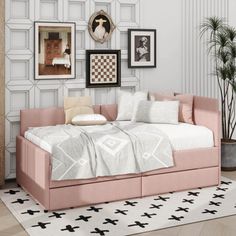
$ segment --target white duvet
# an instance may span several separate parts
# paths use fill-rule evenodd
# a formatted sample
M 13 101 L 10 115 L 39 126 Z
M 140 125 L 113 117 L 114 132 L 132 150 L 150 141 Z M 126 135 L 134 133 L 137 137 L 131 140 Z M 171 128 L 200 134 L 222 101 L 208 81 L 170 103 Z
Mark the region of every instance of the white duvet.
M 157 169 L 170 167 L 174 165 L 173 161 L 171 145 L 167 136 L 160 129 L 145 123 L 118 123 L 109 123 L 105 125 L 95 126 L 82 126 L 62 125 L 32 128 L 26 133 L 26 137 L 30 134 L 36 136 L 37 140 L 40 144 L 40 139 L 52 143 L 51 154 L 52 171 L 51 178 L 53 180 L 80 179 L 95 178 L 93 177 L 118 175 L 144 172 Z

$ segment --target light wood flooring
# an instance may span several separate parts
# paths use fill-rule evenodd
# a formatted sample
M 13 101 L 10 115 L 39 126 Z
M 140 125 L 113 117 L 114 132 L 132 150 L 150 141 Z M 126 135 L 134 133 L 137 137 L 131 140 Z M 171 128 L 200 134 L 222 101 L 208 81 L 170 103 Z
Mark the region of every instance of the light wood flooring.
M 167 229 L 159 230 L 141 234 L 137 234 L 137 236 L 236 236 L 236 216 L 226 217 L 218 219 L 196 223 L 175 227 Z M 0 236 L 26 236 L 28 235 L 23 228 L 14 217 L 6 207 L 0 200 Z M 222 175 L 236 181 L 236 171 L 232 172 L 222 172 Z M 8 188 L 17 186 L 15 182 L 8 182 L 4 188 Z

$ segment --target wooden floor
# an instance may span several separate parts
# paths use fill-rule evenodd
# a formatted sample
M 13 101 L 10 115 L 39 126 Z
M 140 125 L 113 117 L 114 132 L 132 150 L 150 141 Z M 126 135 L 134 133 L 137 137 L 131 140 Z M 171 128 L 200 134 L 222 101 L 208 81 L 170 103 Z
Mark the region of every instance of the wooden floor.
M 219 219 L 197 223 L 175 227 L 167 229 L 159 230 L 141 234 L 136 235 L 139 236 L 236 236 L 236 214 L 235 216 L 227 217 Z M 14 217 L 0 200 L 0 236 L 26 236 L 28 235 Z M 222 175 L 231 179 L 236 180 L 236 172 L 223 172 Z M 7 185 L 3 188 L 15 187 L 17 185 L 13 182 L 5 184 Z

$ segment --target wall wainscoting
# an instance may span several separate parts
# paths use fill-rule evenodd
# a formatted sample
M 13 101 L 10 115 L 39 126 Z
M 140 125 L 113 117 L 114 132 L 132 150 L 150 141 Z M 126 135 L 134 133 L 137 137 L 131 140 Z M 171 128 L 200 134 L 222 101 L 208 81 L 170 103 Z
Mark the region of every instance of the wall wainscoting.
M 128 40 L 127 29 L 140 27 L 140 0 L 6 0 L 5 30 L 6 34 L 5 49 L 6 74 L 5 81 L 5 102 L 6 106 L 5 117 L 5 125 L 6 129 L 5 138 L 5 152 L 6 170 L 5 175 L 6 179 L 15 177 L 15 138 L 19 131 L 19 113 L 21 109 L 34 108 L 41 108 L 53 106 L 63 106 L 63 97 L 68 96 L 91 95 L 95 104 L 116 102 L 117 93 L 118 89 L 135 91 L 140 88 L 140 80 L 141 74 L 140 70 L 128 69 L 127 64 L 127 50 Z M 33 25 L 34 21 L 75 22 L 76 22 L 76 79 L 66 80 L 58 80 L 38 81 L 34 80 L 34 72 L 33 58 L 34 54 L 33 47 L 34 38 L 33 31 Z M 111 88 L 89 89 L 85 89 L 85 49 L 102 49 L 122 49 L 122 54 L 121 60 L 122 72 L 121 88 Z M 97 43 L 90 37 L 87 27 L 89 17 L 96 11 L 102 9 L 107 12 L 112 18 L 116 26 L 115 30 L 110 41 L 103 44 Z
M 5 3 L 4 1 L 0 1 L 0 36 L 1 34 L 0 41 L 0 186 L 4 184 L 5 176 L 5 157 L 4 159 L 5 153 L 5 140 L 4 136 L 5 124 L 5 96 L 5 73 L 5 67 L 4 63 L 5 59 L 5 48 L 4 50 L 5 45 L 4 40 L 5 42 L 4 34 L 5 36 L 4 30 L 5 32 L 5 18 L 4 20 L 5 14 L 5 10 L 4 12 L 5 7 Z
M 217 99 L 219 90 L 218 91 L 217 81 L 213 74 L 214 67 L 213 62 L 207 52 L 207 34 L 200 39 L 200 26 L 203 20 L 207 17 L 214 16 L 218 16 L 228 20 L 229 12 L 229 0 L 182 0 L 182 91 L 188 93 L 204 96 L 213 97 Z

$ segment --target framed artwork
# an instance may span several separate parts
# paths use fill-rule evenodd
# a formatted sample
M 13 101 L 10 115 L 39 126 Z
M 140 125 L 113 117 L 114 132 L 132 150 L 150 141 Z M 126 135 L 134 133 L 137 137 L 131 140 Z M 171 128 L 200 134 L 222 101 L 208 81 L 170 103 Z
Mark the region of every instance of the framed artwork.
M 86 50 L 86 87 L 89 88 L 110 87 L 119 87 L 121 82 L 120 78 L 121 76 L 120 66 L 121 54 L 120 50 Z
M 154 29 L 128 29 L 128 67 L 131 68 L 151 68 L 156 67 L 156 30 Z
M 91 36 L 96 42 L 104 43 L 104 42 L 109 40 L 115 28 L 115 26 L 111 18 L 107 13 L 102 10 L 101 10 L 97 12 L 96 12 L 90 17 L 88 25 L 88 29 Z
M 41 22 L 35 22 L 34 25 L 34 63 L 34 77 L 36 80 L 41 79 L 71 79 L 75 78 L 76 63 L 75 62 L 75 23 Z

